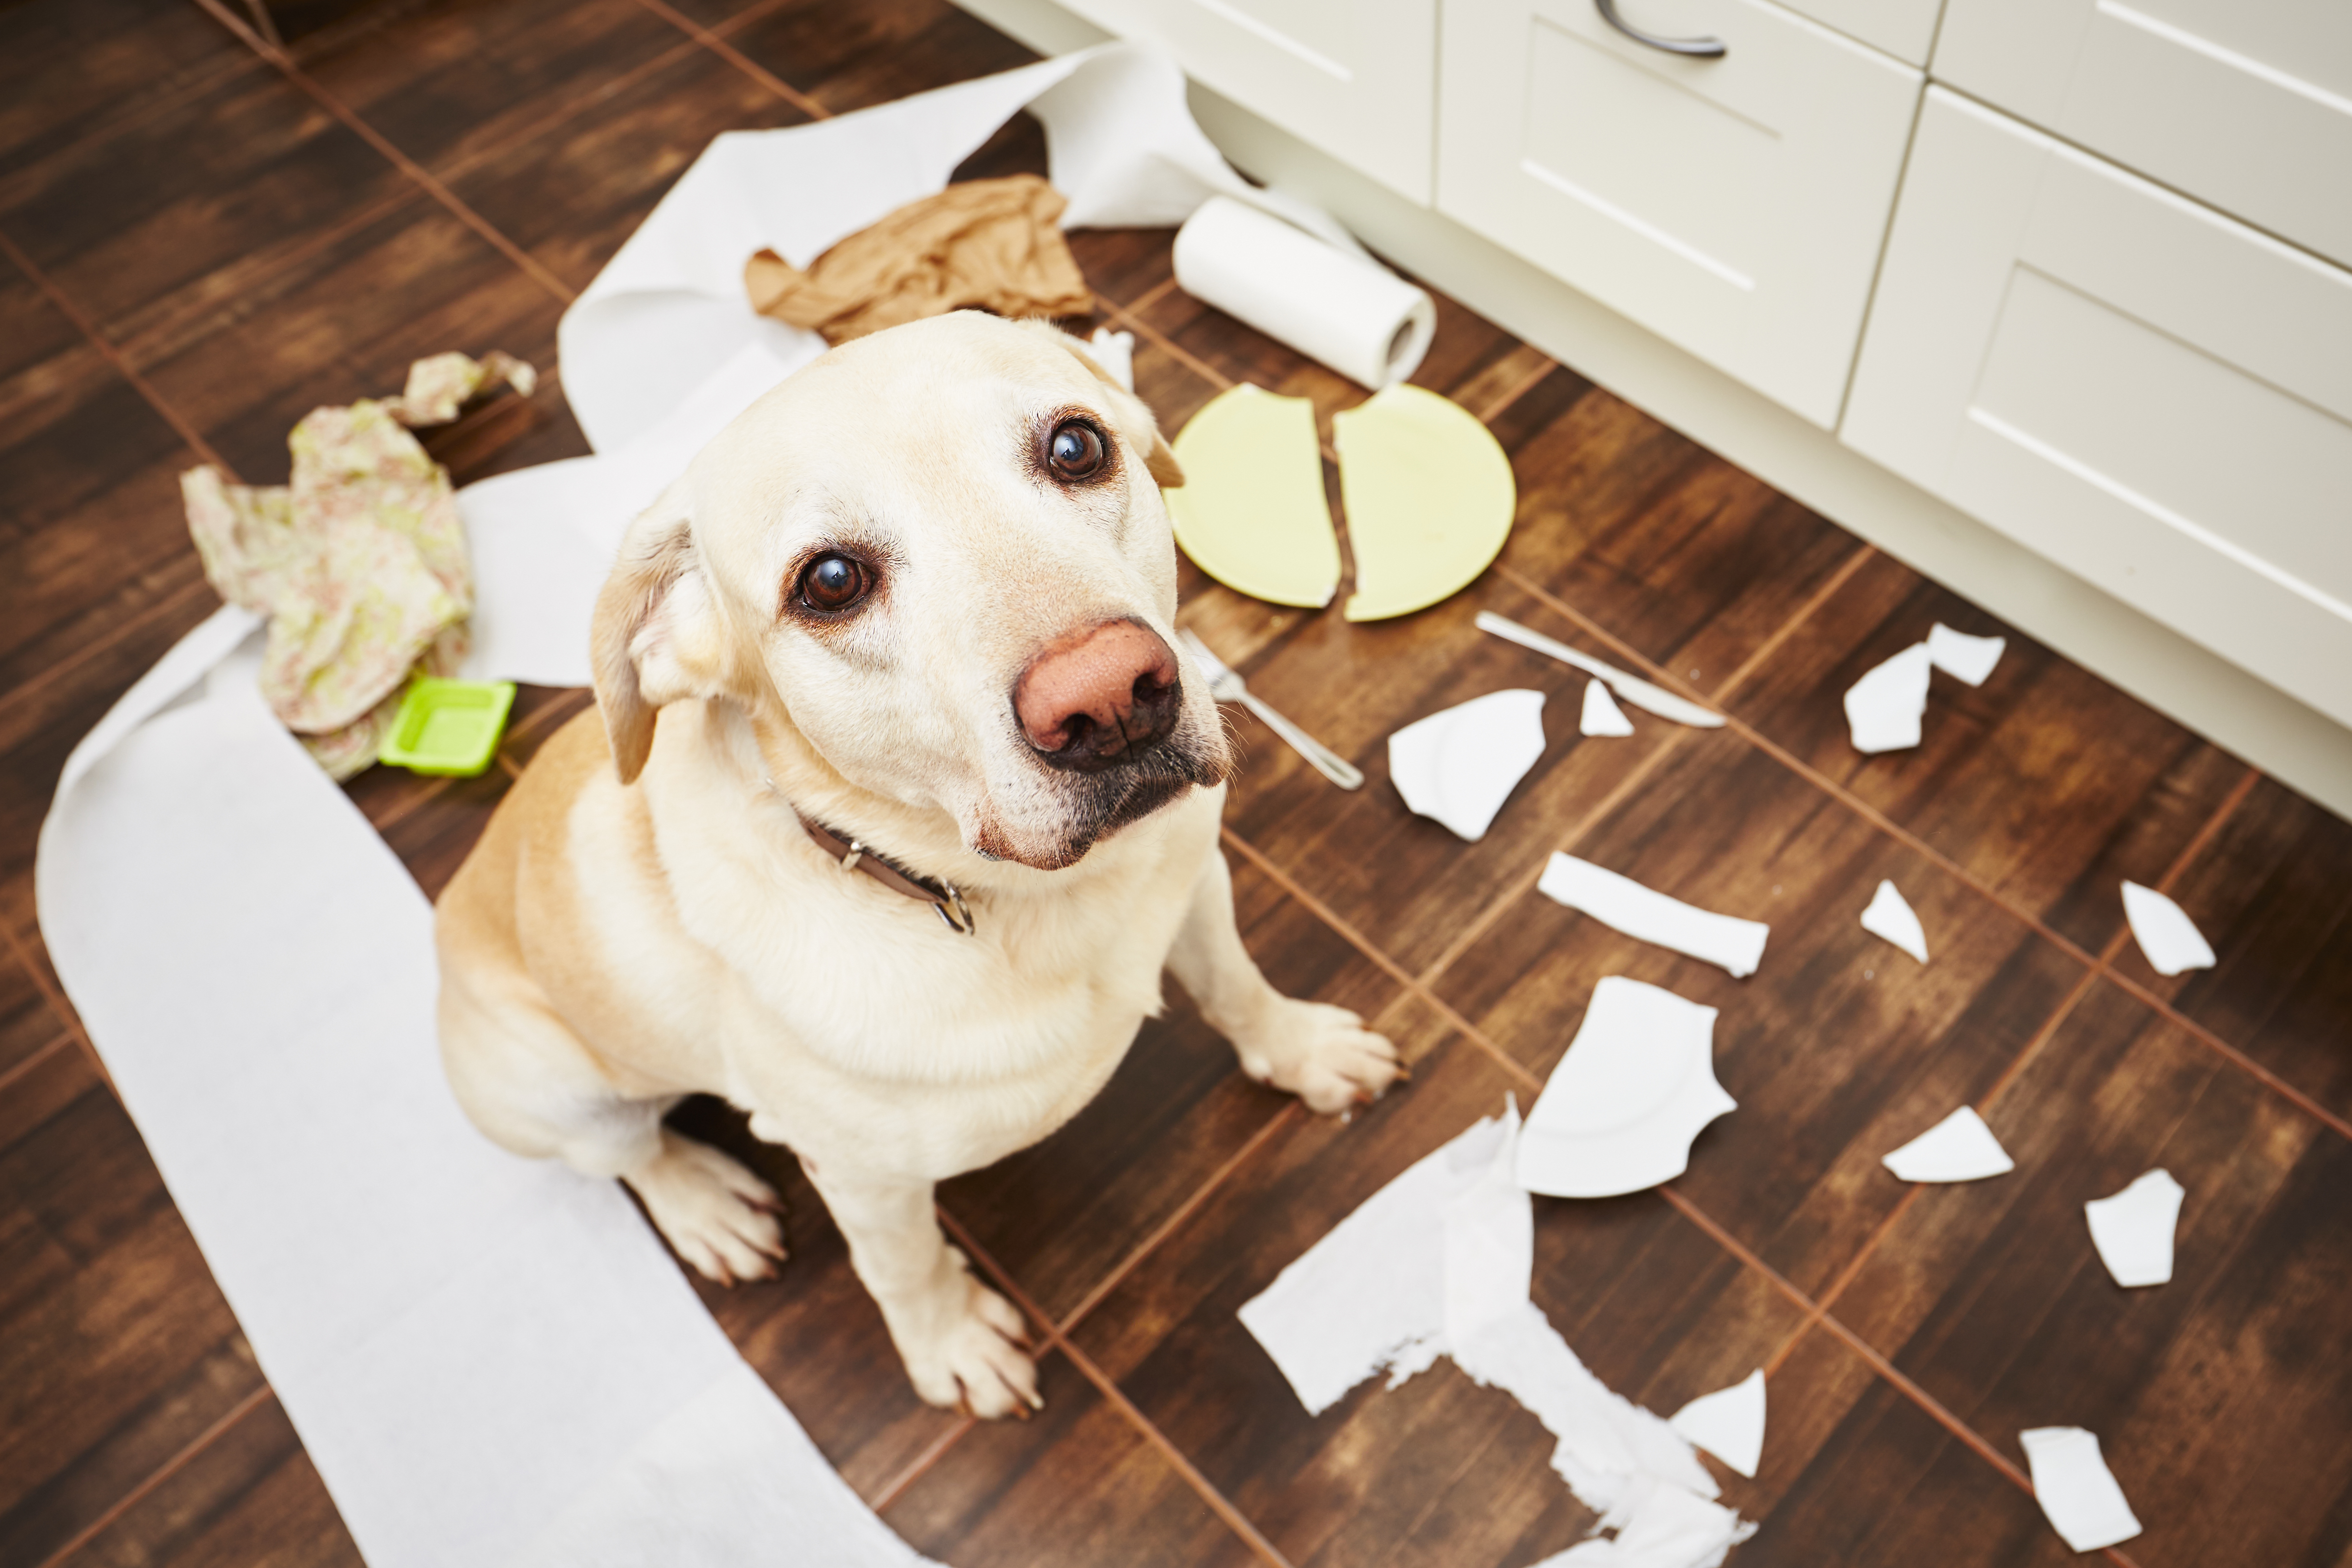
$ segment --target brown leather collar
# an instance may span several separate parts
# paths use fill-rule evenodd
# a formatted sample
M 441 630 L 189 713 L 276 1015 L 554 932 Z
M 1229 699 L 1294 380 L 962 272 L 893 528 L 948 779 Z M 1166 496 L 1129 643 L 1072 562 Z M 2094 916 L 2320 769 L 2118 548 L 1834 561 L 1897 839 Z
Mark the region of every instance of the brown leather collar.
M 847 871 L 859 871 L 897 893 L 930 904 L 950 929 L 968 936 L 976 933 L 973 916 L 961 893 L 951 883 L 903 869 L 856 840 L 844 838 L 792 808 L 809 838 Z

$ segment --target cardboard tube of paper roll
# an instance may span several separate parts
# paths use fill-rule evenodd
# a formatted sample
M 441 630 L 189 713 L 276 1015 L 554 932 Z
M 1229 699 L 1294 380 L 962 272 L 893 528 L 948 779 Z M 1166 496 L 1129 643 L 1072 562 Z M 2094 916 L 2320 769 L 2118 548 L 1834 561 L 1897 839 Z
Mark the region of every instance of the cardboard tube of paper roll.
M 1218 196 L 1204 203 L 1178 232 L 1172 258 L 1177 280 L 1185 290 L 1373 391 L 1408 378 L 1426 352 L 1436 327 L 1433 303 L 1426 293 L 1363 257 L 1344 253 L 1291 225 L 1229 197 Z

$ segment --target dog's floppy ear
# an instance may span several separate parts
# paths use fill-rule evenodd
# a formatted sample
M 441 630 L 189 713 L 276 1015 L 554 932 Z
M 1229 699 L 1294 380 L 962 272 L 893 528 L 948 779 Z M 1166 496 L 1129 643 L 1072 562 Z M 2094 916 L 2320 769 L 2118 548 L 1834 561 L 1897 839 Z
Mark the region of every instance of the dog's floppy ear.
M 1019 324 L 1047 336 L 1070 353 L 1106 388 L 1104 400 L 1119 434 L 1146 454 L 1146 465 L 1154 482 L 1163 488 L 1180 487 L 1186 482 L 1183 473 L 1148 405 L 1117 382 L 1094 358 L 1085 342 L 1043 320 L 1027 320 Z
M 720 613 L 694 543 L 687 480 L 681 476 L 629 528 L 593 612 L 591 641 L 594 688 L 618 775 L 625 785 L 635 782 L 649 756 L 658 708 L 681 698 L 719 695 L 724 688 Z

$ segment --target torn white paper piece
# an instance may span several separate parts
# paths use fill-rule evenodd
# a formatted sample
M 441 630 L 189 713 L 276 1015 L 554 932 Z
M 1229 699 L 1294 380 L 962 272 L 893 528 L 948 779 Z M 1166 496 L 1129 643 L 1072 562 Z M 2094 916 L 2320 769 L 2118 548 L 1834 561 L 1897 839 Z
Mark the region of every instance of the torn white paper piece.
M 1289 1266 L 1238 1314 L 1312 1414 L 1320 1414 L 1357 1385 L 1386 1367 L 1391 1389 L 1449 1354 L 1473 1381 L 1507 1391 L 1541 1421 L 1556 1440 L 1552 1468 L 1616 1537 L 1589 1541 L 1551 1560 L 1585 1568 L 1708 1568 L 1756 1528 L 1711 1500 L 1720 1490 L 1689 1444 L 1661 1418 L 1609 1390 L 1579 1359 L 1529 1299 L 1533 1252 L 1532 1205 L 1512 1176 L 1521 1133 L 1515 1110 L 1477 1124 L 1395 1178 Z
M 1859 919 L 1863 927 L 1911 955 L 1923 965 L 1929 959 L 1923 928 L 1916 915 L 1890 880 L 1881 879 L 1871 902 Z
M 2212 967 L 2217 959 L 2214 952 L 2186 913 L 2167 895 L 2126 880 L 2122 884 L 2122 894 L 2127 919 L 2136 938 L 2151 967 L 2160 975 L 2170 977 L 2189 969 Z
M 1843 702 L 1853 746 L 1859 751 L 1874 754 L 1918 745 L 1929 684 L 1930 656 L 1927 643 L 1912 644 L 1867 673 L 1845 693 Z
M 1547 1082 L 1519 1136 L 1517 1177 L 1521 1187 L 1552 1196 L 1591 1198 L 1645 1190 L 1686 1170 L 1691 1145 L 1704 1127 L 1738 1106 L 1714 1077 L 1711 1032 L 1718 1012 L 1643 982 L 1613 976 L 1600 980 L 1575 1039 Z
M 1753 1479 L 1758 1471 L 1766 1426 L 1767 1393 L 1764 1373 L 1759 1367 L 1738 1384 L 1694 1399 L 1670 1418 L 1669 1426 L 1696 1446 L 1708 1451 L 1745 1478 Z
M 2023 1430 L 2019 1437 L 2029 1460 L 2035 1497 L 2053 1526 L 2072 1549 L 2079 1552 L 2097 1550 L 2137 1536 L 2142 1529 L 2103 1458 L 2096 1436 L 2084 1428 L 2067 1427 Z
M 1584 692 L 1580 724 L 1580 733 L 1586 736 L 1623 737 L 1633 734 L 1633 727 L 1603 682 L 1596 678 L 1589 680 Z
M 1577 909 L 1627 935 L 1718 965 L 1738 978 L 1753 973 L 1760 961 L 1769 934 L 1768 925 L 1701 910 L 1572 855 L 1555 852 L 1538 884 L 1539 892 L 1571 908 Z
M 1134 392 L 1133 371 L 1134 333 L 1128 331 L 1114 331 L 1107 327 L 1097 327 L 1087 342 L 1088 353 L 1095 362 L 1122 388 L 1130 392 Z
M 2113 1197 L 2084 1203 L 2085 1215 L 2094 1243 L 2105 1265 L 2119 1285 L 2132 1287 L 2164 1284 L 2172 1278 L 2176 1228 L 2185 1190 L 2162 1167 L 2147 1172 Z
M 1489 694 L 1427 716 L 1391 735 L 1389 745 L 1391 779 L 1411 810 L 1441 822 L 1466 841 L 1476 841 L 1486 832 L 1507 798 L 1542 754 L 1546 744 L 1541 717 L 1546 694 L 1535 690 L 1513 689 Z
M 1996 666 L 2005 648 L 2005 638 L 1979 636 L 1958 632 L 1939 622 L 1932 625 L 1927 645 L 1931 664 L 1972 686 L 1980 686 Z
M 1980 1179 L 2011 1172 L 2015 1166 L 1976 1111 L 1965 1105 L 1915 1139 L 1883 1157 L 1884 1165 L 1901 1179 L 1916 1183 L 1952 1183 Z

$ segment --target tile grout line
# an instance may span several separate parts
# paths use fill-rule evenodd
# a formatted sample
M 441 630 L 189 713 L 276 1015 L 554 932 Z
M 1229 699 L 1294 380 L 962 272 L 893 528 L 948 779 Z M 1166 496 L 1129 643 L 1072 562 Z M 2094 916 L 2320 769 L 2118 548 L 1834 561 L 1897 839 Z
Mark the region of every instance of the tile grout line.
M 57 1035 L 23 1060 L 0 1073 L 0 1094 L 5 1094 L 21 1080 L 28 1077 L 51 1056 L 75 1043 L 71 1030 L 61 1030 Z
M 942 1227 L 950 1232 L 970 1259 L 1004 1288 L 1027 1317 L 1044 1328 L 1045 1337 L 1037 1350 L 1059 1349 L 1108 1401 L 1116 1406 L 1133 1428 L 1171 1464 L 1211 1509 L 1273 1568 L 1290 1568 L 1286 1560 L 1241 1511 L 1052 1322 L 1003 1265 L 982 1248 L 943 1205 L 937 1209 Z
M 110 1092 L 116 1092 L 111 1076 L 82 1022 L 59 990 L 50 985 L 47 977 L 34 961 L 21 936 L 0 922 L 0 936 L 70 1038 L 78 1044 Z M 36 929 L 37 933 L 37 894 L 36 896 Z
M 1236 382 L 1185 349 L 1129 308 L 1112 300 L 1112 314 L 1139 335 L 1222 391 L 1230 390 Z
M 732 47 L 725 37 L 677 11 L 664 0 L 636 0 L 643 8 L 685 32 L 690 38 L 771 92 L 815 120 L 830 120 L 834 112 L 807 94 L 782 80 Z M 747 25 L 752 16 L 729 19 L 737 26 Z M 774 7 L 765 6 L 757 8 L 762 13 Z
M 1106 1402 L 1113 1406 L 1139 1435 L 1189 1483 L 1204 1502 L 1271 1568 L 1291 1568 L 1286 1558 L 1239 1508 L 1205 1477 L 1171 1440 L 1132 1403 L 1109 1377 L 1074 1344 L 1064 1341 L 1062 1349 L 1080 1373 L 1093 1383 Z
M 108 632 L 0 695 L 0 716 L 10 712 L 22 701 L 43 691 L 58 679 L 132 636 L 209 585 L 200 570 L 197 576 L 118 623 Z
M 98 323 L 53 282 L 9 236 L 0 231 L 0 250 L 67 319 L 118 374 L 121 375 L 204 462 L 213 465 L 235 482 L 236 471 L 220 457 L 202 434 L 171 405 L 100 331 Z
M 1766 638 L 1732 673 L 1716 686 L 1710 695 L 1717 706 L 1737 689 L 1862 569 L 1880 552 L 1866 542 L 1834 570 L 1829 579 L 1776 630 Z
M 885 1486 L 868 1506 L 877 1517 L 898 1501 L 904 1493 L 953 1448 L 979 1425 L 978 1417 L 967 1416 L 927 1448 Z
M 1557 361 L 1544 354 L 1538 367 L 1496 399 L 1476 417 L 1482 424 L 1489 424 L 1553 371 L 1562 368 Z
M 200 1453 L 271 1396 L 270 1386 L 265 1381 L 190 1442 L 100 1514 L 41 1563 L 38 1568 L 55 1568 L 96 1538 L 158 1487 L 196 1458 Z
M 221 0 L 195 0 L 196 4 L 242 38 L 291 83 L 367 143 L 467 227 L 496 248 L 551 296 L 567 306 L 576 298 L 575 291 L 383 135 L 354 110 L 309 76 L 284 49 L 272 47 L 235 17 Z
M 1291 1095 L 1244 1145 L 1215 1169 L 1181 1203 L 1073 1307 L 1055 1328 L 1056 1335 L 1066 1336 L 1180 1226 L 1189 1219 L 1240 1166 L 1296 1118 L 1302 1103 Z

